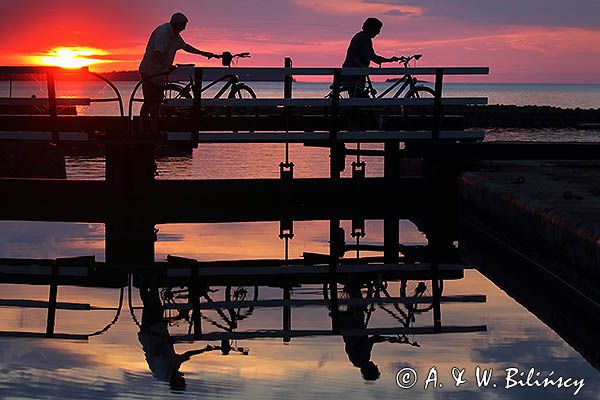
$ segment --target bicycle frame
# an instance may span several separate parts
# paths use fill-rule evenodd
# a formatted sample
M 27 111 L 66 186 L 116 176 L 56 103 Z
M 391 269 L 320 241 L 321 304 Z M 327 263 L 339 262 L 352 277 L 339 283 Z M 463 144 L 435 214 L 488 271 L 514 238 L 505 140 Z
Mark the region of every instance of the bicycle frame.
M 222 82 L 227 81 L 225 85 L 218 91 L 214 98 L 220 98 L 233 86 L 239 83 L 239 76 L 233 74 L 229 75 L 226 75 L 213 81 L 209 84 L 207 86 L 201 87 L 200 92 L 201 94 L 216 85 Z M 192 88 L 194 83 L 190 76 L 190 82 L 184 87 L 182 91 L 192 93 Z
M 404 75 L 404 76 L 387 88 L 381 93 L 372 97 L 378 98 L 382 98 L 391 92 L 395 90 L 398 86 L 402 85 L 394 94 L 392 97 L 397 99 L 408 87 L 410 91 L 416 87 L 415 79 L 409 74 Z M 373 93 L 374 90 L 372 82 L 369 76 L 367 76 L 367 84 L 369 93 Z

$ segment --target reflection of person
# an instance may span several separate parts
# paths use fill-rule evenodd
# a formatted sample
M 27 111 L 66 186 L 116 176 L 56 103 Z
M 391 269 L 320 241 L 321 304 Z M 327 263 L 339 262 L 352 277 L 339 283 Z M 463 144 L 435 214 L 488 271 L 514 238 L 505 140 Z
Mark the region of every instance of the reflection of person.
M 362 375 L 365 380 L 377 380 L 380 376 L 380 372 L 377 365 L 371 361 L 371 355 L 374 344 L 387 340 L 380 336 L 375 336 L 361 335 L 357 336 L 343 335 L 343 339 L 345 344 L 345 350 L 349 360 L 355 367 L 360 368 Z M 366 329 L 365 317 L 366 305 L 349 305 L 347 311 L 340 311 L 338 315 L 340 329 Z M 361 286 L 359 282 L 349 282 L 344 288 L 350 299 L 362 299 Z
M 194 355 L 200 354 L 214 349 L 210 346 L 199 350 L 188 351 L 182 354 L 177 354 L 174 348 L 174 344 L 168 330 L 168 321 L 163 318 L 163 307 L 159 295 L 158 288 L 152 287 L 140 287 L 140 294 L 143 304 L 142 321 L 140 330 L 138 337 L 143 349 L 147 363 L 154 376 L 161 381 L 168 382 L 173 390 L 181 390 L 185 389 L 185 380 L 182 372 L 179 371 L 182 364 Z
M 163 99 L 163 86 L 167 78 L 166 74 L 149 79 L 151 76 L 167 72 L 171 69 L 177 50 L 183 50 L 189 53 L 201 55 L 210 58 L 218 56 L 213 53 L 203 51 L 195 48 L 184 41 L 180 34 L 186 27 L 188 20 L 183 13 L 174 13 L 169 22 L 158 26 L 152 33 L 148 41 L 144 56 L 140 64 L 139 69 L 143 81 L 142 86 L 144 102 L 140 112 L 142 133 L 149 129 L 152 134 L 158 134 L 158 116 L 161 103 Z M 150 120 L 150 127 L 146 126 L 148 116 Z
M 367 18 L 364 23 L 361 31 L 355 34 L 351 40 L 347 50 L 346 57 L 341 67 L 368 68 L 371 62 L 378 64 L 385 62 L 392 62 L 400 60 L 396 57 L 386 58 L 376 54 L 373 47 L 373 40 L 381 31 L 383 24 L 378 18 Z M 366 81 L 366 77 L 362 76 L 346 76 L 343 81 L 343 85 L 350 88 L 349 93 L 350 97 L 368 97 L 368 93 L 364 90 Z

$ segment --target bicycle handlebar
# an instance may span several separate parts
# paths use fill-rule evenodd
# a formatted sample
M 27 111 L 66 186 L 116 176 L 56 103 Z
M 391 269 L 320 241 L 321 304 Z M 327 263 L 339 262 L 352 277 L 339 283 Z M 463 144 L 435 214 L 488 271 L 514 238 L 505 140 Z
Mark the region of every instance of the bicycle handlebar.
M 415 54 L 408 57 L 404 56 L 399 57 L 399 58 L 398 62 L 404 64 L 404 67 L 408 68 L 408 65 L 410 61 L 414 59 L 416 61 L 417 61 L 422 58 L 422 54 Z
M 231 53 L 227 51 L 226 51 L 221 54 L 222 55 L 217 55 L 217 58 L 221 58 L 223 67 L 224 66 L 231 66 L 231 64 L 234 59 L 241 58 L 250 58 L 251 56 L 249 52 L 245 52 L 234 54 Z

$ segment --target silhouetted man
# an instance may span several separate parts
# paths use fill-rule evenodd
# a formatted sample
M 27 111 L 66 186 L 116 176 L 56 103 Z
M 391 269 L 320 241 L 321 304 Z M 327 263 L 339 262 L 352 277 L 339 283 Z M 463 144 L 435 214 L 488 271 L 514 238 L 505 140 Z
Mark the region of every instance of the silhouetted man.
M 143 133 L 149 129 L 152 134 L 158 134 L 158 116 L 161 103 L 163 99 L 163 86 L 167 79 L 167 74 L 156 76 L 155 75 L 168 72 L 172 69 L 175 55 L 178 50 L 183 50 L 189 53 L 201 55 L 210 58 L 219 56 L 215 54 L 199 50 L 188 44 L 184 41 L 180 34 L 186 27 L 188 20 L 183 13 L 174 13 L 171 18 L 170 22 L 158 26 L 152 33 L 149 39 L 144 56 L 140 64 L 139 69 L 143 81 L 142 88 L 144 99 L 144 103 L 140 111 L 141 129 Z M 150 116 L 150 125 L 148 128 L 146 120 Z
M 154 377 L 161 381 L 168 382 L 172 390 L 184 390 L 186 385 L 184 376 L 180 369 L 181 365 L 195 355 L 214 350 L 214 346 L 207 346 L 203 349 L 187 351 L 181 354 L 176 353 L 173 340 L 168 330 L 168 322 L 163 316 L 163 308 L 158 289 L 153 281 L 156 277 L 140 277 L 140 296 L 143 303 L 142 320 L 138 337 L 143 349 L 147 363 Z
M 345 344 L 345 350 L 349 360 L 355 367 L 359 368 L 364 379 L 371 381 L 377 380 L 380 376 L 380 372 L 378 367 L 371 359 L 371 355 L 374 344 L 386 341 L 384 337 L 379 336 L 357 335 L 343 335 L 343 340 Z M 366 329 L 365 317 L 366 305 L 354 305 L 350 304 L 346 311 L 340 311 L 338 316 L 341 330 L 345 329 L 362 330 Z M 343 289 L 351 299 L 362 299 L 361 284 L 357 281 L 351 280 Z
M 367 18 L 363 24 L 362 30 L 354 35 L 349 44 L 344 62 L 342 67 L 365 68 L 369 67 L 371 62 L 381 65 L 384 62 L 394 62 L 400 59 L 397 57 L 386 58 L 376 54 L 373 47 L 373 40 L 381 31 L 383 24 L 378 18 Z M 368 97 L 368 93 L 365 91 L 366 77 L 362 76 L 348 76 L 343 78 L 343 84 L 349 87 L 349 93 L 350 97 Z

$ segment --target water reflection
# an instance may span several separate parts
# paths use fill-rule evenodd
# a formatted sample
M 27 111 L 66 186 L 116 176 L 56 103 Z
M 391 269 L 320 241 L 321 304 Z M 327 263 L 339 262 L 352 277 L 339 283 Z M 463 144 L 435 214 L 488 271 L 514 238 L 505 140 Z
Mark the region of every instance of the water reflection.
M 410 221 L 399 221 L 396 261 L 391 264 L 389 250 L 394 236 L 384 232 L 391 222 L 366 220 L 366 237 L 352 237 L 352 221 L 340 221 L 344 240 L 330 240 L 330 221 L 297 222 L 287 258 L 277 222 L 210 224 L 159 225 L 158 243 L 142 246 L 154 250 L 152 265 L 133 265 L 126 254 L 117 266 L 102 263 L 103 255 L 93 259 L 3 260 L 0 264 L 3 297 L 0 310 L 3 349 L 35 348 L 28 362 L 5 349 L 0 355 L 0 371 L 6 372 L 0 382 L 0 394 L 34 399 L 40 392 L 39 378 L 50 375 L 42 357 L 52 357 L 57 372 L 52 373 L 53 398 L 64 392 L 83 399 L 103 397 L 92 388 L 111 384 L 111 397 L 168 397 L 171 393 L 192 398 L 207 392 L 213 398 L 259 398 L 344 396 L 348 398 L 393 397 L 399 393 L 393 377 L 398 370 L 409 365 L 422 373 L 435 364 L 446 381 L 451 382 L 450 369 L 456 365 L 470 369 L 479 364 L 501 371 L 511 363 L 525 369 L 529 364 L 585 377 L 589 387 L 598 383 L 598 373 L 559 337 L 460 259 L 452 242 L 431 243 Z M 112 229 L 94 228 L 92 236 L 78 246 L 79 254 L 111 249 Z M 43 248 L 43 255 L 64 254 L 64 247 L 76 253 L 54 225 L 55 254 Z M 492 398 L 531 398 L 531 391 L 486 393 Z M 471 398 L 481 392 L 471 385 L 465 390 L 449 389 L 455 398 Z M 78 376 L 89 388 L 70 386 L 70 376 Z M 7 370 L 23 371 L 28 367 L 34 383 Z M 431 393 L 415 389 L 414 398 L 431 398 Z M 339 255 L 333 275 L 330 270 L 331 254 Z M 581 350 L 591 363 L 595 354 L 586 346 Z M 56 312 L 53 331 L 46 325 L 52 312 Z M 594 398 L 585 388 L 577 397 Z M 36 254 L 33 242 L 23 253 Z M 4 235 L 6 248 L 12 248 L 10 236 Z M 553 398 L 553 393 L 535 392 L 545 398 Z M 149 234 L 134 239 L 154 240 Z M 52 299 L 51 286 L 56 285 L 56 297 Z M 68 228 L 63 234 L 67 237 L 75 235 Z M 569 310 L 552 309 L 564 316 Z M 110 256 L 119 261 L 120 250 Z M 589 314 L 583 325 L 595 319 Z

